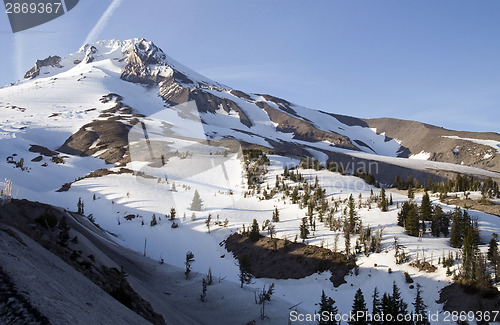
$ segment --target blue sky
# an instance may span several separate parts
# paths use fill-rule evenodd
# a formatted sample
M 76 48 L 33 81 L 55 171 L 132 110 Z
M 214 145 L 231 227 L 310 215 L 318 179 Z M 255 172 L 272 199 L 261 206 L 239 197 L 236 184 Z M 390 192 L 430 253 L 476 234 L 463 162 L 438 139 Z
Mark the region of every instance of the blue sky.
M 60 18 L 33 29 L 12 35 L 5 13 L 0 14 L 0 84 L 6 84 L 22 77 L 38 58 L 75 52 L 86 40 L 142 37 L 152 40 L 168 54 L 189 67 L 221 83 L 249 92 L 268 93 L 311 108 L 360 117 L 392 117 L 417 120 L 453 129 L 500 132 L 500 0 L 467 1 L 457 0 L 328 0 L 323 1 L 259 0 L 246 1 L 200 0 L 167 1 L 161 0 L 81 0 L 78 6 Z

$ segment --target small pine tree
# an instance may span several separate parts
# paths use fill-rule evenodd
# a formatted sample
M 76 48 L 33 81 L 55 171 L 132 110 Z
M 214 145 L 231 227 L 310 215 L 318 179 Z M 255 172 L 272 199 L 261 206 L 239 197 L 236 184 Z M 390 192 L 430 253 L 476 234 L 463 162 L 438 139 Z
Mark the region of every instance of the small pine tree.
M 174 221 L 176 217 L 176 210 L 173 206 L 170 211 L 170 221 Z
M 153 214 L 152 219 L 150 223 L 150 226 L 153 226 L 157 225 L 157 221 L 156 216 L 157 215 Z
M 357 232 L 356 231 L 359 222 L 359 218 L 356 211 L 355 202 L 353 195 L 351 194 L 349 198 L 347 208 L 348 206 L 349 225 L 349 229 L 351 233 Z
M 257 221 L 258 220 L 254 219 L 249 233 L 249 240 L 253 241 L 254 242 L 258 241 L 260 238 L 259 226 Z
M 78 214 L 83 215 L 84 213 L 84 204 L 81 198 L 82 197 L 80 197 L 77 204 L 77 212 Z
M 272 222 L 279 222 L 279 211 L 277 207 L 276 206 L 274 212 L 273 210 Z
M 211 215 L 210 213 L 207 217 L 206 221 L 205 222 L 207 229 L 208 233 L 210 233 L 211 219 Z
M 298 188 L 299 187 L 295 186 L 293 191 L 292 192 L 291 197 L 293 205 L 294 204 L 296 204 L 298 200 Z
M 171 191 L 173 192 L 177 192 L 176 186 L 175 182 L 173 182 L 171 187 Z
M 288 166 L 285 166 L 283 176 L 286 178 L 290 177 L 289 176 L 289 171 Z
M 338 308 L 334 305 L 335 301 L 330 297 L 326 296 L 326 295 L 323 289 L 322 291 L 321 300 L 319 304 L 320 308 L 319 313 L 319 315 L 328 315 L 328 317 L 321 317 L 318 323 L 318 325 L 336 325 L 339 323 L 335 320 L 335 316 L 338 312 Z
M 366 317 L 368 312 L 363 294 L 361 289 L 359 288 L 356 293 L 355 295 L 353 304 L 352 309 L 352 315 L 354 315 L 354 320 L 349 320 L 348 324 L 353 325 L 368 325 L 367 319 Z
M 414 191 L 412 186 L 408 187 L 408 198 L 410 199 L 414 199 L 415 197 Z
M 497 260 L 499 256 L 498 241 L 499 236 L 497 233 L 493 233 L 489 243 L 488 251 L 487 256 L 489 261 L 493 262 Z
M 240 282 L 240 286 L 242 289 L 244 284 L 250 284 L 253 277 L 250 271 L 251 267 L 251 262 L 249 257 L 245 254 L 239 261 L 239 268 L 240 272 L 239 276 Z
M 382 323 L 378 321 L 377 321 L 379 314 L 380 316 L 381 310 L 381 305 L 382 303 L 379 297 L 379 293 L 377 287 L 375 287 L 374 290 L 372 298 L 372 317 L 375 319 L 370 323 L 373 325 L 378 325 Z
M 307 218 L 305 217 L 303 218 L 302 219 L 302 224 L 300 226 L 300 238 L 304 240 L 308 238 L 309 232 L 309 230 L 307 224 Z
M 203 207 L 203 201 L 200 196 L 197 190 L 195 190 L 191 205 L 191 210 L 194 211 L 201 211 Z
M 413 304 L 414 306 L 414 315 L 420 315 L 416 319 L 415 325 L 430 325 L 430 323 L 428 317 L 427 307 L 424 302 L 421 293 L 422 295 L 421 285 L 417 283 L 417 292 L 415 300 Z
M 255 294 L 255 300 L 257 304 L 261 305 L 260 316 L 260 317 L 263 321 L 266 317 L 265 312 L 265 307 L 266 301 L 270 301 L 271 297 L 274 292 L 274 283 L 272 283 L 266 291 L 266 289 L 265 284 L 262 290 L 258 290 Z
M 381 191 L 380 198 L 379 207 L 383 213 L 388 211 L 388 202 L 386 197 L 386 193 L 384 188 L 382 188 Z
M 202 280 L 202 293 L 200 297 L 200 300 L 203 302 L 205 302 L 206 298 L 207 290 L 207 282 L 204 277 Z

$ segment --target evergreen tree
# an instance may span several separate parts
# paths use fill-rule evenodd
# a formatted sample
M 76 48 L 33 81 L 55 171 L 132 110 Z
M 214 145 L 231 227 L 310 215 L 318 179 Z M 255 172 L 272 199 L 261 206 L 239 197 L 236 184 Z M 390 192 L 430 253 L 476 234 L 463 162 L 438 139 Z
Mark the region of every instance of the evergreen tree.
M 452 247 L 459 248 L 462 246 L 462 242 L 461 231 L 460 226 L 461 228 L 460 216 L 453 212 L 453 216 L 451 228 L 451 232 L 450 243 Z
M 302 219 L 302 224 L 300 226 L 300 238 L 304 240 L 308 238 L 307 236 L 309 235 L 309 230 L 307 224 L 307 218 L 305 217 L 303 218 Z
M 393 283 L 393 291 L 391 296 L 391 300 L 393 313 L 393 319 L 397 319 L 397 315 L 405 315 L 408 313 L 407 309 L 407 305 L 401 297 L 400 291 L 396 284 L 395 280 Z M 408 324 L 408 322 L 401 321 L 400 324 Z
M 353 304 L 352 309 L 352 315 L 354 315 L 355 320 L 350 320 L 348 323 L 351 325 L 368 325 L 367 318 L 368 309 L 367 311 L 365 300 L 361 289 L 358 289 L 355 295 Z
M 369 323 L 372 325 L 378 325 L 382 323 L 376 318 L 380 315 L 380 314 L 382 310 L 382 303 L 379 297 L 379 293 L 377 289 L 375 286 L 372 298 L 372 321 Z
M 292 203 L 295 204 L 297 203 L 298 199 L 298 186 L 295 186 L 294 189 L 291 194 Z
M 394 203 L 393 200 L 392 193 L 390 193 L 390 197 L 389 204 L 391 207 Z
M 202 293 L 200 297 L 200 300 L 203 302 L 205 302 L 207 290 L 207 282 L 205 278 L 202 278 Z
M 276 206 L 274 212 L 273 210 L 272 222 L 279 222 L 279 211 L 277 207 Z
M 260 238 L 259 226 L 257 220 L 253 218 L 253 222 L 249 233 L 249 239 L 254 242 L 258 241 Z
M 410 199 L 414 199 L 415 197 L 414 191 L 412 186 L 409 186 L 408 189 L 408 198 Z
M 384 316 L 384 320 L 380 323 L 384 325 L 389 324 L 393 324 L 392 322 L 388 322 L 388 317 L 384 315 L 393 315 L 395 314 L 393 302 L 390 295 L 386 293 L 384 293 L 382 297 L 380 307 L 381 315 L 383 314 Z
M 386 197 L 386 193 L 384 188 L 381 189 L 380 200 L 379 207 L 383 213 L 388 211 L 388 202 Z
M 418 236 L 420 231 L 419 222 L 419 218 L 417 214 L 416 207 L 416 205 L 412 204 L 411 204 L 410 208 L 407 213 L 409 213 L 408 214 L 405 221 L 405 229 L 407 234 L 411 236 Z
M 351 194 L 349 198 L 347 208 L 348 206 L 349 225 L 349 229 L 351 233 L 357 232 L 356 231 L 359 222 L 359 218 L 356 211 L 355 205 L 355 201 L 353 195 Z
M 472 229 L 471 237 L 470 239 L 477 243 L 479 242 L 479 231 L 478 227 L 477 220 L 472 220 L 468 212 L 467 211 L 463 211 L 457 206 L 452 215 L 453 217 L 453 221 L 451 229 L 451 233 L 450 244 L 454 247 L 459 248 L 463 246 L 465 238 L 470 228 Z
M 59 222 L 59 227 L 61 230 L 59 234 L 59 242 L 58 242 L 61 246 L 65 247 L 67 246 L 67 242 L 69 239 L 70 238 L 69 233 L 70 228 L 67 224 L 67 218 L 65 214 L 61 217 L 61 218 Z
M 195 190 L 191 205 L 191 210 L 194 211 L 201 211 L 203 207 L 203 202 L 197 190 Z
M 239 265 L 240 275 L 239 273 L 240 285 L 242 289 L 244 284 L 250 284 L 253 277 L 250 271 L 251 267 L 251 262 L 249 257 L 245 254 L 239 261 Z
M 406 219 L 408 215 L 410 209 L 416 209 L 415 204 L 414 202 L 410 201 L 406 201 L 402 203 L 401 210 L 398 214 L 398 219 L 397 217 L 398 222 L 398 226 L 404 227 L 406 222 Z
M 464 241 L 462 252 L 463 259 L 462 264 L 462 271 L 461 277 L 467 280 L 472 280 L 475 274 L 475 269 L 476 255 L 478 251 L 477 243 L 474 237 L 473 228 L 469 227 L 466 235 Z
M 289 171 L 288 166 L 285 166 L 283 176 L 286 178 L 290 177 L 289 176 Z
M 500 261 L 500 256 L 498 246 L 498 240 L 499 236 L 497 233 L 493 233 L 489 245 L 487 256 L 491 263 L 494 268 L 495 274 L 495 279 L 497 282 L 498 278 L 498 265 Z
M 438 214 L 438 210 L 439 206 L 434 210 L 436 210 L 434 214 L 433 215 L 431 225 L 431 232 L 432 236 L 437 237 L 441 236 L 440 235 L 440 217 Z M 441 212 L 442 214 L 442 210 L 441 208 Z
M 77 204 L 77 213 L 81 215 L 84 215 L 84 204 L 80 197 Z
M 150 223 L 150 226 L 153 226 L 157 225 L 157 221 L 156 216 L 157 215 L 153 214 L 152 219 Z
M 176 214 L 176 210 L 173 206 L 170 211 L 170 221 L 171 221 L 175 220 Z
M 351 237 L 350 231 L 346 228 L 344 228 L 344 232 L 345 246 L 346 255 L 348 256 L 350 255 L 351 241 Z
M 449 225 L 450 223 L 449 216 L 443 212 L 442 208 L 440 206 L 436 206 L 434 209 L 433 217 L 432 222 L 433 226 L 436 222 L 437 231 L 436 229 L 437 235 L 436 237 L 439 237 L 440 232 L 441 233 L 446 237 L 448 236 L 449 232 Z
M 432 205 L 430 201 L 430 197 L 426 191 L 422 199 L 422 201 L 420 207 L 420 216 L 423 221 L 430 221 L 432 220 L 433 212 Z
M 339 323 L 335 320 L 335 316 L 338 312 L 338 308 L 334 305 L 335 301 L 330 297 L 326 296 L 326 295 L 323 289 L 322 291 L 321 300 L 319 304 L 320 308 L 319 313 L 320 316 L 326 316 L 324 317 L 320 317 L 320 319 L 318 323 L 318 325 L 336 325 Z
M 416 320 L 415 325 L 430 325 L 430 323 L 428 317 L 427 307 L 425 304 L 421 295 L 422 291 L 421 289 L 421 285 L 417 283 L 417 292 L 415 300 L 414 304 L 413 302 L 414 308 L 414 314 L 420 316 L 416 318 Z

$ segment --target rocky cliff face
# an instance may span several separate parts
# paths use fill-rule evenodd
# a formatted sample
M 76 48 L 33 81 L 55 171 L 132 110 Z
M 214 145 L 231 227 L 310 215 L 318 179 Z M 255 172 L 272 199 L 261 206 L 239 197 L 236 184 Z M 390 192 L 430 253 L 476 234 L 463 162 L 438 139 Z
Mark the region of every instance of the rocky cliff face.
M 61 67 L 59 63 L 61 59 L 61 57 L 57 56 L 50 56 L 45 59 L 36 61 L 34 67 L 29 70 L 25 75 L 24 78 L 31 79 L 37 77 L 40 73 L 40 69 L 43 67 L 49 66 L 56 67 Z
M 429 160 L 472 166 L 493 171 L 500 172 L 500 147 L 495 148 L 495 142 L 500 143 L 500 134 L 496 133 L 486 133 L 455 131 L 446 129 L 423 123 L 389 118 L 382 118 L 380 119 L 364 119 L 368 126 L 374 128 L 380 133 L 384 133 L 388 136 L 396 139 L 401 142 L 402 146 L 408 148 L 407 157 L 420 154 L 427 156 Z

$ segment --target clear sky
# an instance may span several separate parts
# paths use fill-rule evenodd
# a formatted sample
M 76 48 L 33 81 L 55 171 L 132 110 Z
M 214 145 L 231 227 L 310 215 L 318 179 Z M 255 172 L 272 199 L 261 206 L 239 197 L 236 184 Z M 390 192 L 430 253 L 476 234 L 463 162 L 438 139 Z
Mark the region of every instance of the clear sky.
M 500 132 L 500 0 L 327 0 L 323 1 L 283 0 L 251 0 L 247 1 L 223 0 L 81 0 L 74 9 L 60 18 L 33 29 L 12 35 L 5 12 L 0 14 L 0 83 L 5 84 L 21 78 L 37 59 L 74 52 L 86 41 L 140 37 L 152 40 L 170 56 L 206 76 L 231 87 L 249 92 L 268 93 L 311 108 L 360 117 L 392 117 L 422 121 L 452 129 Z

